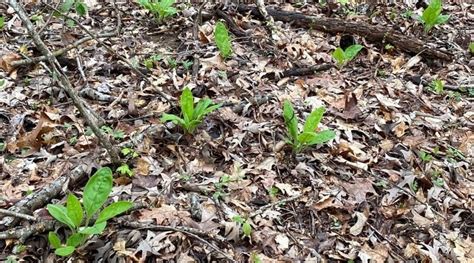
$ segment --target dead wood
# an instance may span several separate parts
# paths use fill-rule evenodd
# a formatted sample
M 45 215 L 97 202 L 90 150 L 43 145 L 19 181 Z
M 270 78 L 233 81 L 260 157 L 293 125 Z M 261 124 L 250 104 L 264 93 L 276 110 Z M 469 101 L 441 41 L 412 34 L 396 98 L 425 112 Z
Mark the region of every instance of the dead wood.
M 84 180 L 87 176 L 87 165 L 81 164 L 74 169 L 70 172 L 65 173 L 54 181 L 47 187 L 37 192 L 27 196 L 8 209 L 8 211 L 25 214 L 31 214 L 35 210 L 41 207 L 43 207 L 48 203 L 56 196 L 59 195 L 62 190 L 65 186 L 71 186 L 75 185 L 79 182 Z M 0 222 L 0 226 L 4 226 L 8 228 L 13 226 L 18 223 L 19 219 L 18 217 L 6 216 Z
M 414 54 L 418 54 L 423 57 L 433 59 L 439 59 L 452 61 L 453 56 L 450 52 L 436 49 L 433 44 L 426 43 L 419 39 L 407 36 L 388 27 L 375 25 L 371 25 L 361 21 L 357 22 L 347 21 L 341 19 L 310 16 L 295 12 L 280 11 L 273 9 L 267 9 L 268 14 L 276 20 L 291 23 L 293 26 L 311 29 L 333 34 L 342 33 L 355 34 L 365 38 L 370 41 L 376 43 L 389 43 L 402 50 Z M 264 19 L 257 8 L 244 5 L 238 5 L 237 12 L 245 13 L 249 12 L 254 16 Z
M 295 76 L 304 76 L 311 75 L 317 72 L 331 69 L 334 65 L 330 64 L 320 64 L 322 65 L 317 65 L 309 67 L 301 68 L 293 68 L 284 71 L 279 74 L 276 72 L 272 72 L 268 73 L 263 76 L 264 77 L 271 79 L 275 79 L 288 77 Z

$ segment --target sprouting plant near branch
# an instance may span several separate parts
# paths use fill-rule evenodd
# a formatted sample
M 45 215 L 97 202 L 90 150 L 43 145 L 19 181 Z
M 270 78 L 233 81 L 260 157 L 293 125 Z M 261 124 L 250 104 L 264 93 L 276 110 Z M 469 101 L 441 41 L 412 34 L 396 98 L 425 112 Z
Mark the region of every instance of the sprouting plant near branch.
M 252 232 L 252 228 L 248 220 L 244 218 L 243 218 L 239 215 L 237 215 L 232 218 L 232 220 L 240 225 L 238 226 L 241 226 L 243 235 L 244 237 L 248 237 L 250 238 Z
M 323 116 L 325 110 L 324 107 L 320 107 L 311 112 L 311 113 L 307 118 L 303 128 L 303 132 L 299 132 L 298 127 L 298 121 L 292 105 L 288 100 L 284 102 L 283 115 L 288 132 L 289 140 L 288 138 L 288 143 L 292 146 L 294 151 L 298 152 L 309 146 L 313 145 L 326 143 L 335 137 L 334 131 L 330 130 L 325 130 L 318 133 L 316 130 Z
M 348 47 L 344 50 L 342 48 L 338 47 L 332 54 L 332 56 L 336 61 L 338 68 L 340 69 L 356 57 L 358 53 L 362 50 L 363 46 L 361 45 L 356 44 Z
M 450 15 L 443 15 L 441 14 L 442 8 L 442 0 L 431 0 L 429 5 L 428 6 L 423 12 L 422 16 L 420 18 L 421 21 L 424 25 L 424 30 L 427 34 L 435 25 L 446 23 L 449 19 Z
M 187 86 L 183 91 L 180 100 L 181 113 L 184 118 L 171 114 L 163 114 L 161 120 L 163 122 L 171 121 L 176 124 L 182 127 L 187 133 L 192 134 L 195 130 L 201 123 L 206 115 L 221 107 L 222 104 L 213 104 L 212 99 L 206 98 L 200 99 L 198 103 L 194 106 L 194 98 L 190 89 Z
M 85 186 L 82 201 L 82 206 L 79 199 L 73 194 L 69 194 L 66 202 L 66 206 L 61 205 L 49 204 L 47 207 L 48 212 L 58 221 L 69 227 L 71 234 L 67 237 L 65 245 L 62 243 L 58 235 L 54 232 L 49 232 L 48 238 L 51 245 L 55 250 L 55 253 L 60 256 L 67 256 L 71 254 L 80 246 L 84 244 L 87 239 L 93 235 L 102 233 L 106 226 L 108 220 L 130 209 L 134 205 L 130 202 L 126 201 L 121 201 L 115 202 L 106 207 L 101 209 L 107 200 L 112 190 L 112 172 L 110 168 L 105 167 L 98 170 L 89 180 Z M 96 217 L 94 224 L 90 227 L 90 221 Z
M 163 21 L 163 20 L 176 14 L 177 13 L 177 9 L 172 6 L 175 4 L 175 0 L 139 0 L 138 3 L 144 8 L 150 11 L 154 16 L 158 23 L 164 22 Z
M 225 59 L 229 58 L 232 54 L 232 46 L 231 39 L 229 35 L 228 31 L 224 23 L 220 22 L 217 22 L 215 26 L 214 36 L 216 44 L 220 52 L 221 56 Z

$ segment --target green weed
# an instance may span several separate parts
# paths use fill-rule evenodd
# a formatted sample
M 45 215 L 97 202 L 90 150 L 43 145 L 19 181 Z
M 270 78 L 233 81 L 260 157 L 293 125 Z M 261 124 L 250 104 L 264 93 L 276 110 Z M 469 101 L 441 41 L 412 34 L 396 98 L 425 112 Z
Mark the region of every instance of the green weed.
M 69 227 L 71 233 L 68 236 L 64 245 L 58 235 L 54 232 L 49 232 L 48 239 L 50 244 L 55 250 L 55 254 L 62 256 L 66 256 L 70 255 L 75 251 L 76 247 L 83 245 L 88 238 L 94 235 L 102 233 L 106 226 L 108 220 L 130 209 L 134 205 L 130 202 L 126 201 L 121 201 L 115 202 L 102 209 L 101 208 L 107 200 L 111 192 L 113 181 L 111 168 L 105 167 L 98 170 L 89 180 L 85 186 L 82 201 L 82 206 L 79 199 L 73 194 L 69 194 L 66 202 L 66 206 L 51 204 L 47 205 L 48 212 L 58 221 Z M 90 221 L 96 216 L 98 216 L 93 225 L 89 226 Z
M 175 0 L 140 0 L 138 1 L 139 5 L 148 10 L 153 14 L 157 22 L 160 23 L 164 21 L 165 19 L 174 15 L 177 13 L 177 9 L 172 6 L 175 4 Z
M 340 69 L 356 57 L 359 52 L 363 49 L 362 45 L 355 44 L 348 47 L 344 50 L 342 48 L 338 47 L 332 54 L 332 56 L 336 61 L 338 68 Z
M 177 116 L 172 114 L 163 114 L 161 118 L 162 122 L 172 121 L 173 123 L 177 124 L 183 128 L 187 133 L 192 134 L 195 130 L 201 123 L 206 115 L 221 107 L 222 104 L 213 104 L 212 99 L 206 98 L 200 99 L 196 106 L 194 103 L 194 98 L 190 89 L 187 86 L 183 91 L 180 100 L 181 113 L 183 118 Z
M 232 48 L 231 39 L 229 35 L 228 31 L 224 23 L 220 22 L 217 22 L 215 26 L 214 36 L 216 44 L 220 52 L 221 56 L 225 59 L 229 58 L 232 54 Z
M 329 141 L 335 137 L 335 133 L 331 130 L 327 130 L 319 132 L 315 132 L 323 116 L 325 109 L 322 107 L 318 108 L 311 112 L 306 121 L 303 128 L 303 132 L 298 132 L 298 121 L 293 108 L 292 104 L 287 100 L 284 104 L 283 111 L 283 115 L 288 132 L 289 138 L 287 142 L 292 146 L 294 151 L 298 152 L 302 150 L 308 146 L 325 143 Z
M 446 23 L 449 19 L 450 15 L 443 15 L 441 14 L 442 8 L 442 0 L 431 0 L 429 6 L 424 10 L 422 15 L 419 19 L 424 25 L 424 30 L 427 34 L 435 25 Z

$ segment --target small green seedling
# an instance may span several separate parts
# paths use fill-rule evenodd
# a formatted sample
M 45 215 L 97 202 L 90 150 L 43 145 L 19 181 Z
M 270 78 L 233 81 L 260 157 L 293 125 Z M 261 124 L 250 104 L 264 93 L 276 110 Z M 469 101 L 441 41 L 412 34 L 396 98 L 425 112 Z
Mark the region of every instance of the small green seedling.
M 283 111 L 283 115 L 288 132 L 289 138 L 287 142 L 292 146 L 294 151 L 298 152 L 302 150 L 308 146 L 325 143 L 329 141 L 335 137 L 335 133 L 331 130 L 327 130 L 319 132 L 315 132 L 323 116 L 325 110 L 324 107 L 320 107 L 311 112 L 306 121 L 304 125 L 303 132 L 298 132 L 298 121 L 293 108 L 292 104 L 287 100 L 284 104 Z
M 122 175 L 129 175 L 127 176 L 131 177 L 135 174 L 134 173 L 127 164 L 123 163 L 125 164 L 123 164 L 116 169 L 116 173 L 117 172 Z
M 73 27 L 76 25 L 75 24 L 74 20 L 64 17 L 64 15 L 67 15 L 73 9 L 80 16 L 84 16 L 87 14 L 88 8 L 86 4 L 81 0 L 66 0 L 59 6 L 58 11 L 60 12 L 54 12 L 53 15 L 57 17 L 63 17 L 67 20 L 65 20 L 67 26 L 69 27 Z M 39 19 L 39 16 L 38 18 L 35 19 Z
M 150 70 L 155 67 L 155 62 L 161 61 L 162 57 L 161 55 L 153 55 L 143 61 L 144 64 L 147 69 Z
M 231 57 L 233 51 L 232 50 L 231 38 L 230 37 L 227 29 L 224 23 L 220 22 L 217 22 L 215 26 L 214 36 L 215 40 L 215 42 L 220 52 L 221 56 L 225 59 Z
M 177 9 L 172 6 L 175 4 L 175 0 L 140 0 L 138 1 L 139 5 L 148 10 L 153 14 L 157 22 L 159 23 L 163 22 L 163 20 L 176 14 L 177 13 Z
M 183 118 L 177 116 L 172 114 L 163 114 L 161 120 L 163 122 L 171 121 L 176 124 L 180 125 L 187 133 L 192 134 L 195 130 L 201 123 L 206 115 L 221 107 L 222 104 L 213 104 L 212 99 L 206 98 L 200 99 L 196 106 L 194 104 L 194 98 L 190 89 L 187 86 L 183 91 L 180 99 L 180 103 L 181 111 Z
M 102 209 L 101 208 L 107 200 L 111 192 L 113 183 L 112 170 L 107 167 L 103 167 L 96 172 L 88 181 L 84 189 L 82 201 L 82 206 L 79 199 L 73 194 L 69 194 L 66 202 L 66 206 L 51 204 L 47 205 L 48 212 L 58 221 L 69 227 L 71 233 L 68 236 L 64 245 L 58 235 L 54 232 L 49 232 L 48 238 L 51 245 L 55 250 L 55 253 L 60 256 L 66 256 L 70 255 L 90 237 L 96 234 L 101 234 L 105 228 L 108 220 L 129 210 L 134 205 L 130 202 L 126 201 L 121 201 L 115 202 Z M 96 217 L 94 224 L 90 226 L 90 221 Z
M 112 135 L 113 138 L 117 140 L 119 139 L 123 139 L 125 136 L 125 135 L 124 131 L 120 130 L 113 130 L 111 127 L 104 125 L 102 127 L 101 125 L 101 130 L 106 134 Z
M 231 181 L 231 179 L 229 175 L 224 175 L 220 177 L 218 182 L 216 183 L 214 183 L 215 191 L 213 194 L 213 198 L 216 200 L 220 199 L 221 197 L 225 196 L 225 191 L 224 187 L 228 187 L 227 186 Z
M 442 8 L 442 0 L 431 0 L 429 5 L 428 6 L 423 12 L 422 16 L 418 19 L 424 24 L 424 30 L 427 34 L 435 25 L 446 23 L 448 20 L 450 16 L 448 15 L 443 15 L 441 14 Z
M 250 237 L 252 232 L 252 228 L 250 224 L 247 219 L 242 218 L 240 215 L 237 215 L 232 218 L 232 220 L 235 222 L 239 224 L 239 226 L 241 226 L 244 238 L 245 237 L 251 238 Z
M 469 45 L 469 52 L 474 55 L 474 42 L 471 42 Z
M 418 152 L 418 154 L 420 158 L 423 162 L 429 162 L 431 161 L 433 156 L 430 154 L 422 150 Z
M 134 150 L 131 148 L 125 147 L 121 149 L 121 152 L 125 157 L 130 156 L 131 158 L 135 158 L 139 156 L 139 154 Z
M 184 68 L 187 70 L 191 69 L 192 64 L 193 66 L 193 61 L 189 60 L 186 60 L 181 62 Z
M 431 87 L 429 88 L 435 92 L 435 93 L 440 94 L 444 91 L 444 85 L 443 81 L 439 79 L 436 79 L 432 81 L 429 87 Z
M 363 46 L 361 45 L 356 44 L 348 47 L 344 51 L 342 48 L 338 47 L 332 54 L 332 56 L 336 61 L 338 68 L 340 69 L 356 57 L 358 53 L 362 50 Z

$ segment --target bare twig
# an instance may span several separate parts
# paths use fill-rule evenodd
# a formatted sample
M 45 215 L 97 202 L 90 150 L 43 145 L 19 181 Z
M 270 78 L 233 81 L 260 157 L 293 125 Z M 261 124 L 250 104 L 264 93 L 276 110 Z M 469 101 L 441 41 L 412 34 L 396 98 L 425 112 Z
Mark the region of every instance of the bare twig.
M 0 209 L 0 214 L 2 214 L 12 216 L 14 217 L 23 219 L 31 221 L 35 221 L 38 220 L 34 217 L 30 215 L 22 213 L 12 211 L 4 209 Z
M 53 198 L 59 194 L 65 185 L 75 185 L 80 181 L 87 176 L 87 165 L 83 164 L 78 166 L 70 172 L 66 173 L 59 177 L 51 184 L 47 187 L 42 189 L 38 192 L 29 195 L 7 210 L 13 213 L 19 213 L 26 214 L 45 205 Z M 6 216 L 0 221 L 0 225 L 3 225 L 7 227 L 11 227 L 19 221 L 17 217 Z
M 261 207 L 257 210 L 253 212 L 248 216 L 250 217 L 254 217 L 262 213 L 266 210 L 278 205 L 280 205 L 283 203 L 295 200 L 301 197 L 301 195 L 300 194 L 296 194 L 298 195 L 291 196 L 287 198 L 281 200 L 268 204 Z
M 93 116 L 85 106 L 83 102 L 76 93 L 67 77 L 62 70 L 58 61 L 45 44 L 35 30 L 34 26 L 22 6 L 15 0 L 8 0 L 9 5 L 13 8 L 27 29 L 35 44 L 44 56 L 48 57 L 48 61 L 53 71 L 59 80 L 60 85 L 71 99 L 85 120 L 88 126 L 90 126 L 92 130 L 99 140 L 101 144 L 107 151 L 113 163 L 119 163 L 120 159 L 118 153 L 110 141 L 100 130 Z
M 192 237 L 204 243 L 226 258 L 232 262 L 236 262 L 234 259 L 217 247 L 201 237 L 201 236 L 215 239 L 222 242 L 225 242 L 225 238 L 217 235 L 213 235 L 200 230 L 187 227 L 178 226 L 176 227 L 157 225 L 152 225 L 144 224 L 137 222 L 133 222 L 125 220 L 119 220 L 119 223 L 124 226 L 140 230 L 148 230 L 169 231 L 180 232 Z
M 22 226 L 15 228 L 13 228 L 3 232 L 0 232 L 0 240 L 9 239 L 18 239 L 22 244 L 29 237 L 35 234 L 41 233 L 52 230 L 54 229 L 56 222 L 57 221 L 52 220 L 48 220 L 46 221 L 40 222 L 33 225 L 29 226 L 26 227 Z
M 128 59 L 119 54 L 113 49 L 108 45 L 106 44 L 101 40 L 93 33 L 81 24 L 79 21 L 72 17 L 66 14 L 63 14 L 63 16 L 73 21 L 86 33 L 92 38 L 95 40 L 109 52 L 124 62 L 131 69 L 138 75 L 151 85 L 154 86 L 154 84 L 148 79 L 146 75 L 142 73 L 139 69 L 131 64 L 128 60 Z M 157 93 L 164 99 L 169 103 L 171 103 L 171 101 L 175 100 L 174 98 L 162 92 L 158 89 L 156 89 Z M 45 5 L 49 8 L 55 11 L 60 12 L 59 10 L 54 7 L 43 1 L 44 6 Z M 118 19 L 120 22 L 120 12 L 117 12 Z

